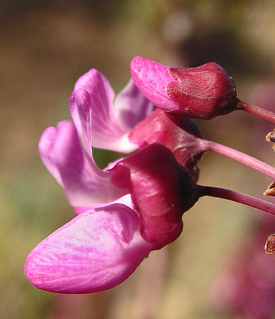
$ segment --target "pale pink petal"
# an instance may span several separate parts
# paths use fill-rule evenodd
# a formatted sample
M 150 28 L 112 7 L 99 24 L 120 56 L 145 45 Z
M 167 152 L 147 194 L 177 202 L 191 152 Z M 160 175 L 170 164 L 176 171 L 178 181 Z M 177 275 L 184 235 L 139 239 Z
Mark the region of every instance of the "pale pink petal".
M 67 293 L 90 293 L 109 289 L 119 284 L 128 278 L 142 261 L 148 255 L 152 248 L 151 244 L 144 240 L 140 233 L 140 221 L 135 212 L 126 206 L 118 204 L 114 204 L 107 207 L 82 213 L 41 242 L 29 255 L 26 261 L 25 268 L 25 273 L 30 282 L 35 286 L 41 289 L 54 292 Z
M 56 138 L 57 132 L 57 128 L 52 126 L 46 129 L 41 135 L 38 147 L 41 158 L 44 164 L 47 168 L 48 170 L 62 187 L 64 187 L 60 172 L 53 160 L 51 151 Z
M 92 69 L 81 77 L 76 83 L 74 92 L 72 93 L 70 101 L 71 107 L 71 114 L 79 135 L 81 141 L 87 150 L 92 146 L 94 147 L 122 152 L 130 152 L 136 149 L 138 147 L 129 141 L 128 136 L 129 128 L 119 121 L 116 117 L 113 104 L 114 97 L 114 93 L 108 81 L 99 71 Z
M 91 101 L 89 93 L 85 90 L 79 89 L 72 93 L 70 100 L 70 105 L 71 113 L 78 135 L 78 137 L 82 146 L 83 150 L 86 154 L 87 158 L 92 158 L 92 151 L 91 144 L 92 132 L 91 109 L 90 110 Z
M 125 130 L 130 131 L 134 128 L 137 123 L 145 119 L 153 110 L 153 105 L 144 95 L 137 87 L 131 78 L 128 83 L 122 91 L 117 95 L 115 99 L 114 104 L 115 115 L 117 119 L 121 126 L 125 128 Z
M 102 202 L 108 203 L 119 198 L 125 194 L 124 190 L 113 185 L 107 172 L 103 171 L 98 168 L 93 160 L 91 151 L 89 157 L 84 153 L 78 137 L 76 129 L 73 123 L 69 121 L 63 121 L 58 124 L 57 128 L 51 127 L 46 130 L 42 135 L 39 144 L 39 151 L 43 162 L 64 189 L 71 205 L 79 207 L 93 205 Z
M 142 93 L 156 106 L 162 109 L 166 110 L 170 110 L 172 105 L 176 104 L 171 100 L 167 94 L 166 89 L 167 84 L 174 79 L 168 74 L 169 67 L 149 59 L 143 57 L 137 56 L 132 59 L 130 66 L 131 75 L 135 83 Z

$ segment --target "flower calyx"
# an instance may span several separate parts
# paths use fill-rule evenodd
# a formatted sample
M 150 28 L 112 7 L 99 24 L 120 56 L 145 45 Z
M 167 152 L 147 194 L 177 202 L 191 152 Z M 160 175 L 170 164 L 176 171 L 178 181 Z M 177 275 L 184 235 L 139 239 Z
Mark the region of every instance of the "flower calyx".
M 154 249 L 159 249 L 172 242 L 179 236 L 183 228 L 182 217 L 183 213 L 188 210 L 195 204 L 199 197 L 197 186 L 191 175 L 186 169 L 179 165 L 171 151 L 163 145 L 158 143 L 153 143 L 140 151 L 118 162 L 110 171 L 112 182 L 119 187 L 126 188 L 131 195 L 134 207 L 140 216 L 143 226 L 141 233 L 145 239 L 154 245 Z
M 138 123 L 132 130 L 129 135 L 130 142 L 137 145 L 141 149 L 153 143 L 161 143 L 171 150 L 179 164 L 188 170 L 197 182 L 199 171 L 197 164 L 204 152 L 200 145 L 199 140 L 202 136 L 196 124 L 190 119 L 176 116 L 158 109 L 156 109 L 146 118 Z

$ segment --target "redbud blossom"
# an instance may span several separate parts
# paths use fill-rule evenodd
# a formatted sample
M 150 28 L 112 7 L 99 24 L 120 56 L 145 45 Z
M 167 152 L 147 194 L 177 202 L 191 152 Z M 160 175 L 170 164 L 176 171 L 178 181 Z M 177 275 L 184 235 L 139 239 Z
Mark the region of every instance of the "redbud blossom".
M 109 182 L 131 196 L 132 202 L 129 206 L 115 202 L 108 204 L 104 203 L 99 207 L 85 211 L 42 241 L 28 256 L 25 266 L 25 274 L 32 284 L 41 289 L 54 292 L 73 293 L 86 293 L 100 291 L 112 288 L 127 279 L 142 261 L 153 249 L 159 249 L 175 240 L 181 233 L 183 226 L 181 218 L 183 213 L 194 205 L 199 197 L 199 190 L 189 172 L 178 164 L 171 151 L 161 144 L 155 143 L 128 157 L 121 160 L 106 172 Z
M 157 107 L 171 113 L 192 118 L 210 119 L 219 115 L 223 115 L 231 112 L 235 110 L 242 110 L 248 112 L 275 124 L 275 113 L 258 106 L 242 101 L 236 97 L 236 87 L 234 82 L 220 65 L 210 62 L 200 66 L 191 68 L 174 68 L 166 66 L 154 61 L 139 56 L 132 59 L 130 67 L 132 77 L 140 91 Z
M 166 114 L 161 110 L 157 110 L 150 115 L 153 106 L 143 95 L 131 79 L 124 90 L 114 100 L 114 93 L 107 79 L 96 70 L 91 70 L 78 80 L 70 100 L 73 123 L 69 121 L 60 122 L 56 127 L 50 127 L 42 134 L 39 144 L 40 155 L 47 168 L 64 190 L 70 203 L 79 215 L 41 242 L 28 256 L 25 266 L 25 273 L 30 282 L 37 287 L 48 291 L 68 293 L 86 293 L 100 291 L 112 288 L 127 279 L 152 250 L 159 249 L 172 242 L 180 235 L 183 227 L 182 214 L 191 208 L 201 196 L 212 196 L 235 201 L 274 213 L 275 205 L 243 194 L 219 188 L 200 186 L 196 184 L 196 163 L 204 151 L 215 149 L 222 153 L 221 148 L 201 139 L 201 134 L 193 122 L 181 116 L 176 116 L 174 110 L 182 110 L 183 97 L 162 84 L 175 81 L 178 87 L 176 78 L 182 75 L 154 62 L 152 66 L 165 74 L 152 88 L 150 96 L 155 98 L 156 105 L 164 109 L 167 102 L 167 109 L 172 113 Z M 102 170 L 95 163 L 92 151 L 93 146 L 127 153 L 140 148 L 135 154 L 121 159 Z M 222 106 L 224 113 L 230 103 L 230 82 L 217 80 L 225 84 L 217 90 L 219 96 L 222 91 L 227 92 L 224 98 L 218 101 L 209 97 L 208 106 L 203 112 L 204 116 L 211 117 L 218 102 Z M 205 75 L 213 74 L 208 69 L 214 69 L 217 74 L 224 73 L 215 66 L 198 71 L 202 84 Z M 226 148 L 226 156 L 240 158 L 240 154 Z M 251 163 L 251 158 L 246 158 L 246 162 L 270 172 L 269 167 Z M 199 103 L 193 93 L 194 105 L 194 113 Z M 151 63 L 142 72 L 150 71 Z M 201 93 L 202 98 L 209 95 Z M 214 84 L 215 75 L 211 75 Z M 174 97 L 180 103 L 173 101 Z

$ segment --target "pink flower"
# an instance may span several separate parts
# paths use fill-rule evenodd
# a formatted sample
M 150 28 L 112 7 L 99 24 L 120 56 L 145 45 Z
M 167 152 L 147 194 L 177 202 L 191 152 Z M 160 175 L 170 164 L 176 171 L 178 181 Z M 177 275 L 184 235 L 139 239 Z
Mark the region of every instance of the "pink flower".
M 28 256 L 25 265 L 25 273 L 30 282 L 37 287 L 48 291 L 68 293 L 87 293 L 110 289 L 127 279 L 152 250 L 159 249 L 172 242 L 180 235 L 183 227 L 181 216 L 184 212 L 190 209 L 201 196 L 212 196 L 237 201 L 273 213 L 275 206 L 247 195 L 223 189 L 197 185 L 194 169 L 199 158 L 213 143 L 203 141 L 195 125 L 181 116 L 165 115 L 163 111 L 157 110 L 152 113 L 152 104 L 145 98 L 131 80 L 126 87 L 117 97 L 113 104 L 114 94 L 107 80 L 97 70 L 91 70 L 78 80 L 70 100 L 73 123 L 69 121 L 60 122 L 56 127 L 50 127 L 42 134 L 39 144 L 40 155 L 45 165 L 63 188 L 71 205 L 79 215 L 41 242 Z M 135 150 L 139 146 L 141 150 L 110 165 L 102 171 L 95 163 L 92 153 L 92 147 L 99 147 L 127 153 Z M 235 152 L 226 148 L 225 153 L 230 157 Z M 258 162 L 254 165 L 249 157 L 250 165 L 262 168 Z M 269 166 L 263 166 L 264 171 L 269 171 Z M 217 150 L 222 153 L 220 145 Z M 150 136 L 143 137 L 142 133 Z
M 94 161 L 92 153 L 92 146 L 122 152 L 130 152 L 136 149 L 137 145 L 129 141 L 128 135 L 137 122 L 145 118 L 152 110 L 153 106 L 136 87 L 132 80 L 127 85 L 117 96 L 114 101 L 114 93 L 107 79 L 97 70 L 92 69 L 81 77 L 76 84 L 70 100 L 71 112 L 74 124 L 69 121 L 60 122 L 57 127 L 50 127 L 43 132 L 39 144 L 39 151 L 43 162 L 50 172 L 64 189 L 70 203 L 77 212 L 87 206 L 91 208 L 101 203 L 109 203 L 126 194 L 124 191 L 110 183 L 108 174 L 98 168 Z
M 138 87 L 151 102 L 156 106 L 164 110 L 187 117 L 196 118 L 210 119 L 216 116 L 228 113 L 236 109 L 238 100 L 236 97 L 236 86 L 232 79 L 228 76 L 223 68 L 216 63 L 212 62 L 193 68 L 172 68 L 142 57 L 137 56 L 132 60 L 130 69 L 132 77 Z
M 92 154 L 92 146 L 127 152 L 134 150 L 137 146 L 129 141 L 129 133 L 135 124 L 151 112 L 152 106 L 137 89 L 131 80 L 128 85 L 118 96 L 113 107 L 113 92 L 107 80 L 97 70 L 91 70 L 77 82 L 71 98 L 71 112 L 74 123 L 67 121 L 60 122 L 57 127 L 50 127 L 42 135 L 39 145 L 39 150 L 44 164 L 64 189 L 70 203 L 79 215 L 41 242 L 28 256 L 25 266 L 25 274 L 31 283 L 41 289 L 54 292 L 71 293 L 87 293 L 110 289 L 127 279 L 141 262 L 154 249 L 158 249 L 174 241 L 182 231 L 182 214 L 192 206 L 198 198 L 198 192 L 194 181 L 189 172 L 178 164 L 171 151 L 161 144 L 153 144 L 130 156 L 110 165 L 104 171 L 97 167 Z
M 109 178 L 109 183 L 132 196 L 126 195 L 121 203 L 113 203 L 85 211 L 41 242 L 28 256 L 25 266 L 25 273 L 30 282 L 37 287 L 48 291 L 68 293 L 89 293 L 109 289 L 119 284 L 129 277 L 144 258 L 148 256 L 150 250 L 159 249 L 175 240 L 180 234 L 183 226 L 181 217 L 184 212 L 193 206 L 200 196 L 200 192 L 189 172 L 178 164 L 170 150 L 161 144 L 155 143 L 134 154 L 119 161 L 106 173 Z

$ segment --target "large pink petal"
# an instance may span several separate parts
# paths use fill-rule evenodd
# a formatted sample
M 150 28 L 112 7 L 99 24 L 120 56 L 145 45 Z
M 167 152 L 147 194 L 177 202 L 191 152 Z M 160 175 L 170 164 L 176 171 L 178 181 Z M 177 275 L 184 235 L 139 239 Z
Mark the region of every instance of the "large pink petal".
M 164 110 L 170 110 L 172 104 L 174 108 L 175 103 L 171 100 L 167 94 L 166 89 L 167 84 L 174 79 L 168 74 L 169 67 L 149 59 L 143 57 L 137 56 L 132 59 L 130 66 L 131 75 L 135 83 L 142 93 L 156 106 Z
M 88 157 L 84 152 L 80 143 L 76 129 L 73 123 L 69 121 L 63 121 L 58 124 L 57 128 L 51 127 L 46 130 L 42 135 L 39 144 L 39 150 L 42 160 L 48 169 L 61 185 L 64 189 L 71 205 L 81 207 L 97 204 L 101 202 L 107 203 L 119 198 L 125 194 L 124 190 L 113 185 L 107 172 L 103 171 L 98 168 L 93 160 L 92 155 Z
M 140 221 L 135 212 L 126 206 L 119 204 L 114 204 L 107 207 L 82 213 L 41 242 L 29 255 L 26 261 L 25 268 L 25 273 L 30 282 L 37 287 L 44 290 L 63 293 L 88 293 L 100 291 L 112 288 L 127 279 L 141 262 L 149 253 L 152 247 L 149 243 L 142 238 L 140 234 Z
M 88 141 L 90 146 L 122 152 L 130 152 L 136 149 L 136 145 L 131 143 L 128 139 L 128 134 L 129 128 L 125 127 L 123 123 L 119 122 L 115 115 L 113 103 L 114 97 L 114 93 L 108 81 L 99 71 L 92 69 L 81 77 L 76 84 L 70 100 L 71 108 L 71 114 L 82 143 L 88 147 Z

